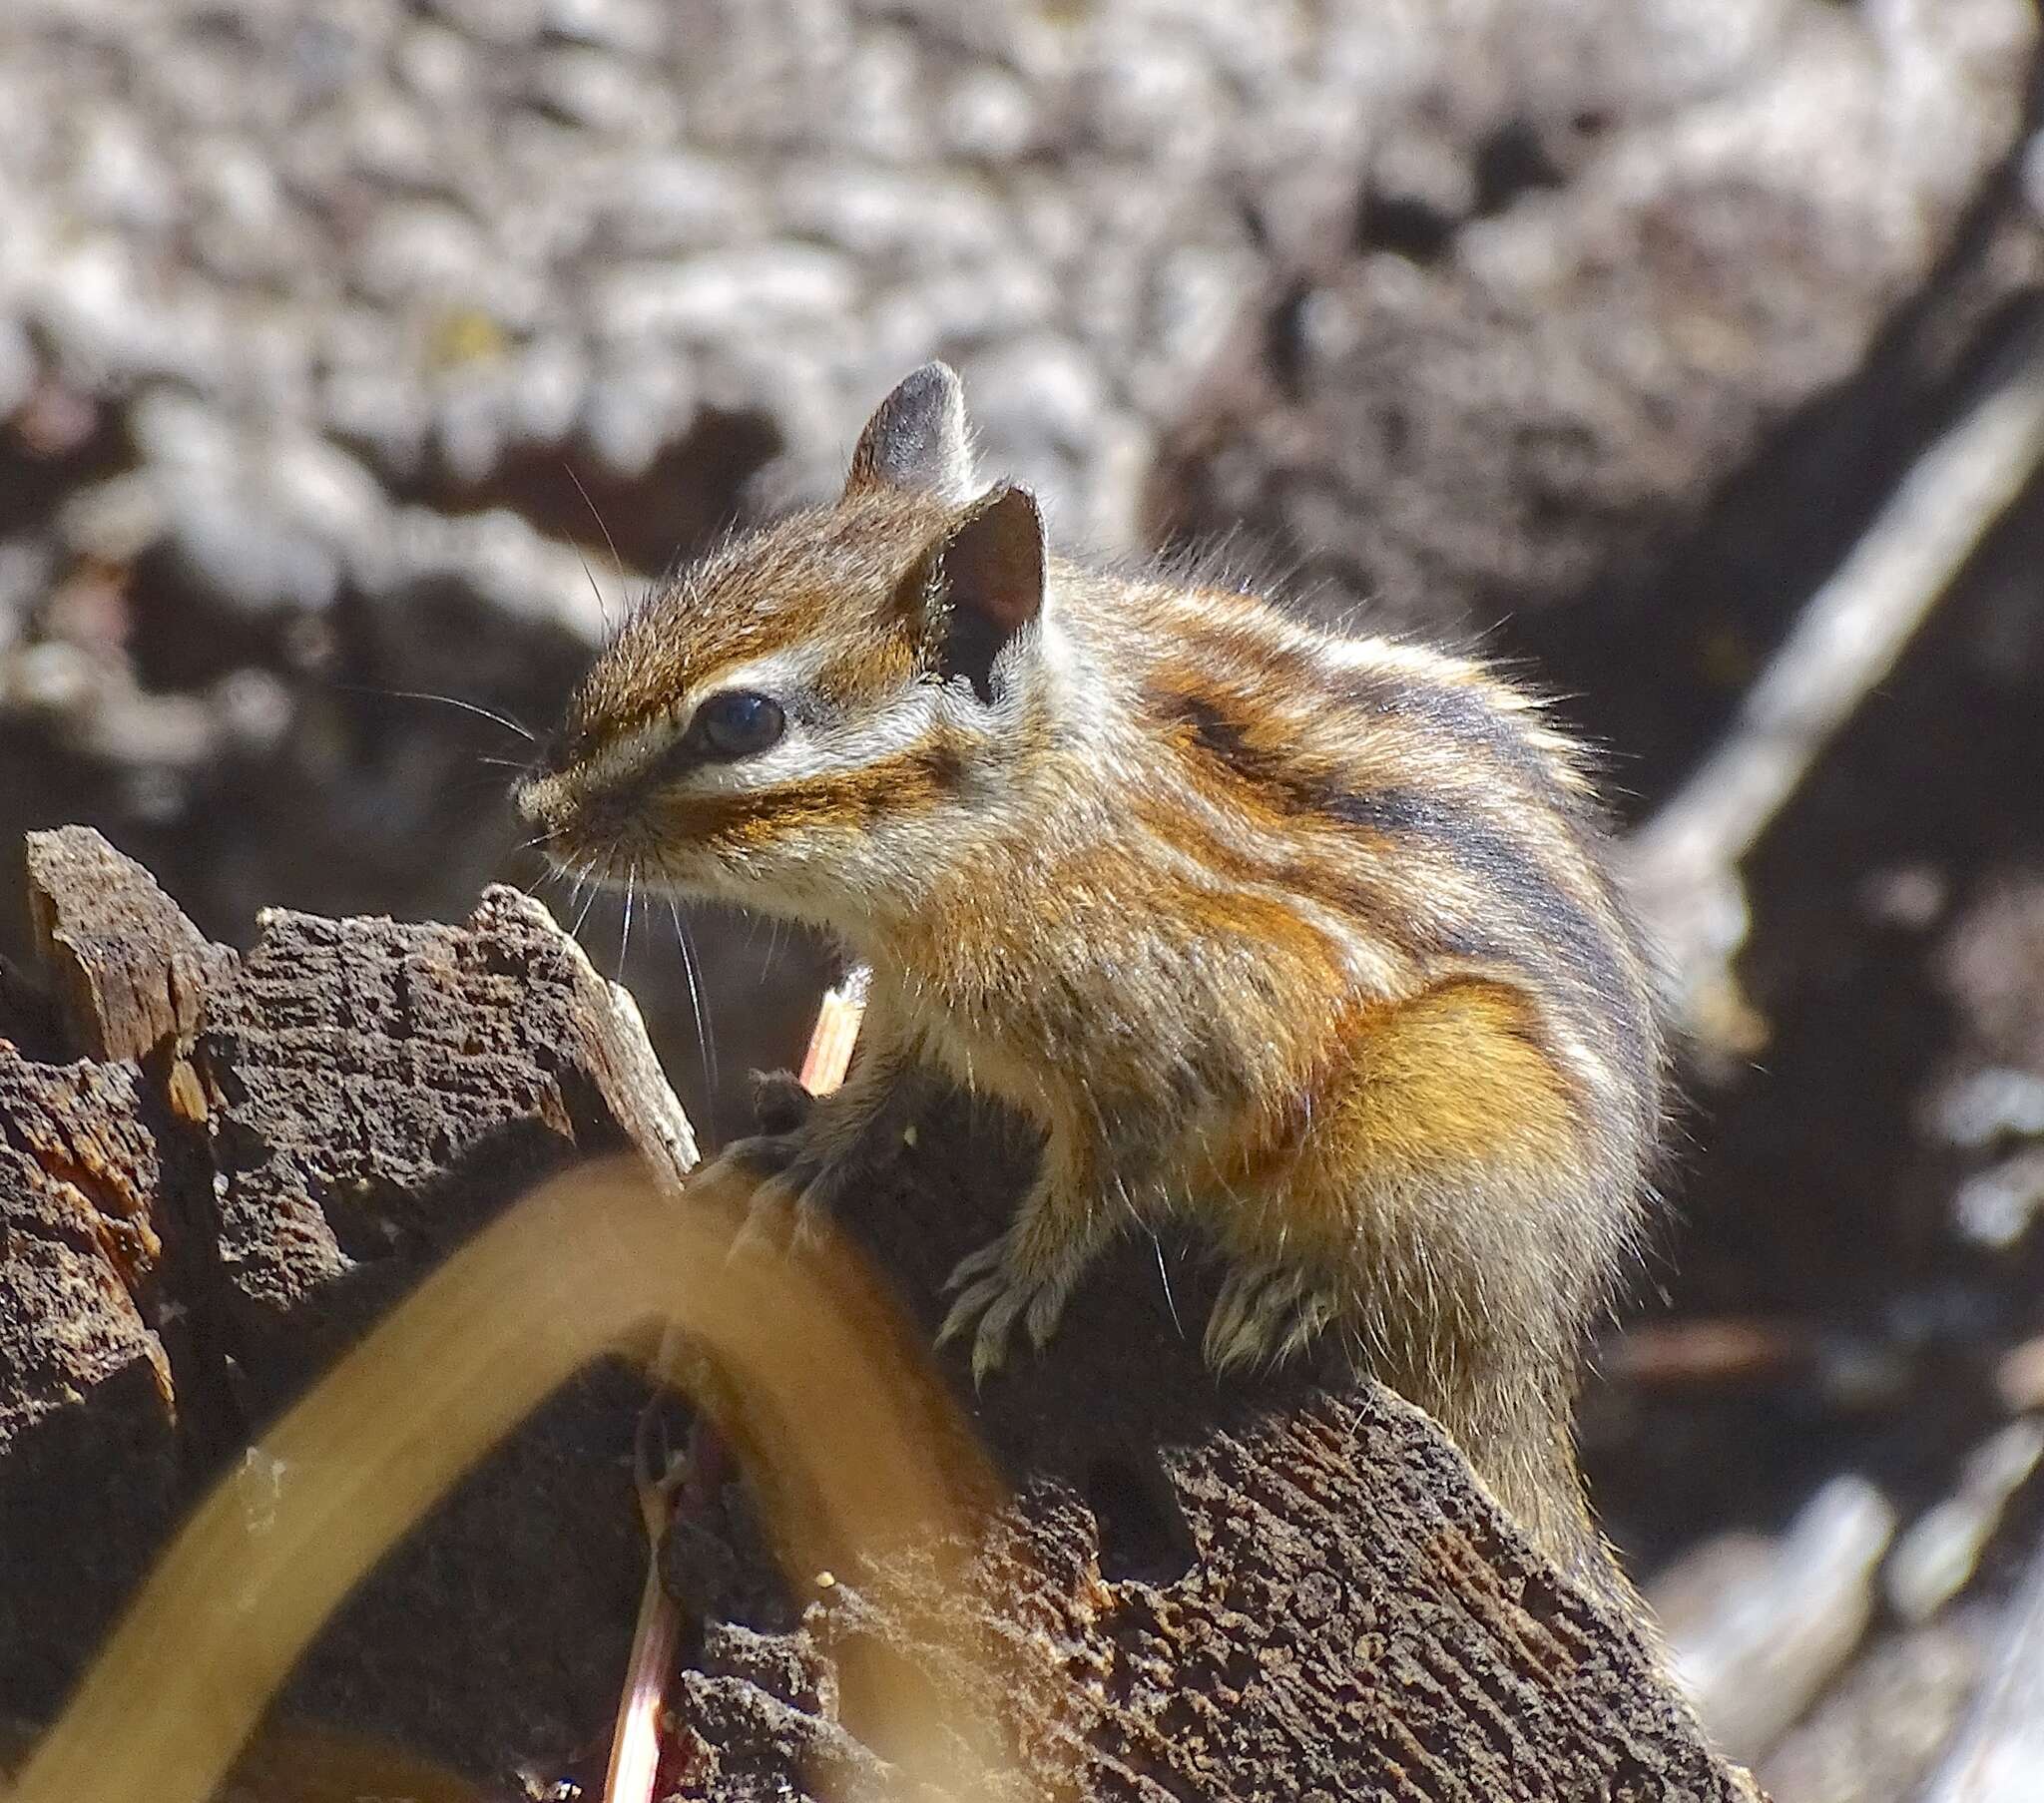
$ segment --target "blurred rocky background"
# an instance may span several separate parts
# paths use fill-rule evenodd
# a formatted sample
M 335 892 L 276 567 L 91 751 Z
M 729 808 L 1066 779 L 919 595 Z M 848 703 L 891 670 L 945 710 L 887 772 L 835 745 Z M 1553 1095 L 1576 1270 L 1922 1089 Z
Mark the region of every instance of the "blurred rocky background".
M 2024 365 L 2044 288 L 2044 173 L 2031 0 L 12 0 L 0 14 L 0 836 L 87 820 L 149 865 L 209 935 L 246 944 L 262 906 L 459 920 L 489 879 L 542 880 L 502 797 L 525 740 L 469 707 L 545 725 L 611 621 L 674 561 L 779 502 L 826 492 L 869 405 L 913 362 L 941 354 L 963 371 L 989 464 L 1038 486 L 1058 534 L 1120 555 L 1221 539 L 1312 611 L 1468 639 L 1539 674 L 1606 745 L 1627 818 L 1646 821 L 1729 730 L 1757 675 L 1937 435 Z M 1588 1459 L 1606 1519 L 1659 1593 L 1714 1723 L 1788 1803 L 1916 1795 L 2003 1656 L 2044 1531 L 2044 496 L 2029 482 L 1743 867 L 1750 916 L 1735 1014 L 1694 1069 L 1672 1220 L 1584 1411 Z M 793 1059 L 829 961 L 821 949 L 721 917 L 641 919 L 628 948 L 602 906 L 583 937 L 641 998 L 671 1077 L 712 1140 L 740 1127 L 744 1069 Z M 0 884 L 0 952 L 28 943 L 18 880 Z M 686 925 L 701 955 L 708 1051 L 674 938 Z

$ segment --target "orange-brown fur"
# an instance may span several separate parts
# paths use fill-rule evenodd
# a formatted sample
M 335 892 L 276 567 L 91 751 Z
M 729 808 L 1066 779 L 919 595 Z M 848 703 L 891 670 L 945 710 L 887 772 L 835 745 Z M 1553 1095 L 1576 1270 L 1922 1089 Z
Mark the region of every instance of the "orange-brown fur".
M 797 917 L 836 933 L 875 973 L 859 1067 L 794 1137 L 745 1146 L 783 1203 L 819 1208 L 894 1134 L 903 1073 L 924 1066 L 1007 1100 L 1044 1128 L 1044 1166 L 1009 1235 L 960 1269 L 951 1330 L 974 1336 L 976 1372 L 996 1368 L 1017 1326 L 1042 1344 L 1092 1254 L 1123 1228 L 1180 1216 L 1204 1228 L 1231 1271 L 1207 1338 L 1220 1365 L 1297 1353 L 1323 1335 L 1432 1413 L 1544 1547 L 1610 1595 L 1626 1595 L 1583 1510 L 1568 1434 L 1580 1340 L 1635 1238 L 1659 1126 L 1662 1051 L 1638 938 L 1604 868 L 1604 831 L 1582 758 L 1525 696 L 1479 666 L 1418 648 L 1324 636 L 1242 594 L 1038 560 L 1034 507 L 1018 490 L 977 493 L 954 378 L 925 369 L 896 391 L 867 430 L 843 498 L 739 541 L 650 600 L 595 666 L 548 766 L 520 794 L 563 866 Z M 708 696 L 730 685 L 773 693 L 788 723 L 772 749 L 734 763 L 696 764 L 676 738 Z

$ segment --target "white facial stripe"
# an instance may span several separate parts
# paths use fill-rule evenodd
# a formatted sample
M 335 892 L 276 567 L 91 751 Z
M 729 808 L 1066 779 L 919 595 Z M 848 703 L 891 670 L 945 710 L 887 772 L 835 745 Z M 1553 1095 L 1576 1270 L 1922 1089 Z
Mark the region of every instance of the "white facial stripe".
M 710 763 L 693 770 L 688 781 L 694 789 L 729 792 L 774 788 L 880 763 L 913 747 L 927 736 L 939 709 L 939 690 L 927 685 L 912 685 L 878 709 L 866 710 L 841 723 L 820 726 L 790 716 L 787 731 L 777 743 L 761 753 L 727 763 Z
M 854 717 L 835 723 L 817 723 L 788 703 L 794 694 L 813 683 L 825 661 L 827 647 L 815 644 L 788 648 L 746 664 L 728 667 L 692 688 L 672 715 L 634 729 L 591 758 L 588 769 L 596 785 L 625 781 L 640 772 L 686 731 L 697 709 L 714 694 L 748 690 L 779 699 L 787 708 L 787 730 L 776 743 L 758 753 L 726 762 L 708 761 L 693 768 L 685 780 L 697 792 L 741 792 L 779 787 L 884 761 L 910 748 L 926 736 L 941 704 L 939 691 L 930 685 L 914 684 L 876 708 L 860 708 Z
M 818 770 L 863 767 L 893 758 L 924 740 L 937 719 L 943 691 L 930 684 L 912 684 L 880 709 L 836 727 L 817 741 Z
M 822 660 L 820 647 L 795 648 L 720 672 L 715 677 L 690 689 L 680 705 L 667 714 L 644 722 L 591 752 L 578 774 L 593 790 L 621 785 L 638 776 L 685 732 L 702 702 L 714 694 L 743 690 L 777 696 L 811 680 Z M 749 782 L 725 786 L 756 786 Z M 737 769 L 735 765 L 708 768 Z
M 704 700 L 714 694 L 731 691 L 751 691 L 778 697 L 812 684 L 823 665 L 827 648 L 818 642 L 783 649 L 746 664 L 725 667 L 709 679 L 690 688 L 679 715 L 683 727 Z
M 595 749 L 575 774 L 578 781 L 594 791 L 624 784 L 631 779 L 672 743 L 682 728 L 682 724 L 669 718 L 644 723 Z
M 777 698 L 787 709 L 786 731 L 777 742 L 758 753 L 727 761 L 708 760 L 692 767 L 682 780 L 695 793 L 750 792 L 782 787 L 887 762 L 925 741 L 941 718 L 969 733 L 988 729 L 986 709 L 957 689 L 928 682 L 911 683 L 877 705 L 860 706 L 845 719 L 817 721 L 790 703 L 801 688 L 812 684 L 825 660 L 825 646 L 791 647 L 743 665 L 731 666 L 691 689 L 674 712 L 644 723 L 593 752 L 576 776 L 592 789 L 621 786 L 638 777 L 684 733 L 705 699 L 720 693 L 752 691 Z M 1028 705 L 1028 691 L 1044 679 L 1063 685 L 1075 655 L 1068 638 L 1048 620 L 1040 620 L 1025 636 L 1008 668 L 1013 686 L 1000 705 L 1003 711 Z

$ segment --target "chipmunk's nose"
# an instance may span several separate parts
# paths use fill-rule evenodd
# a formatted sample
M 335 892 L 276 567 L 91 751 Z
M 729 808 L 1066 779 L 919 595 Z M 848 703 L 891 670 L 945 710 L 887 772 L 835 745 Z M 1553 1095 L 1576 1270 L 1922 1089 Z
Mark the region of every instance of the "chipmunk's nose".
M 569 767 L 572 761 L 572 749 L 571 736 L 565 728 L 557 728 L 543 737 L 538 749 L 538 768 L 547 775 L 559 775 Z
M 526 825 L 551 831 L 559 827 L 564 809 L 558 776 L 549 773 L 543 761 L 538 771 L 529 771 L 521 775 L 513 785 L 512 794 L 513 805 Z

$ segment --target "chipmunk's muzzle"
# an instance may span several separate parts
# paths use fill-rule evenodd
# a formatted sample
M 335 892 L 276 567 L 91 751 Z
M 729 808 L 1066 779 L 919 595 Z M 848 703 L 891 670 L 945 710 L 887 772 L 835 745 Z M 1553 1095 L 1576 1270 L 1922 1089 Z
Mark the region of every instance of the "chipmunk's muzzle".
M 684 896 L 722 895 L 717 864 L 677 838 L 670 820 L 650 806 L 646 783 L 629 779 L 612 785 L 594 784 L 585 769 L 553 774 L 541 769 L 528 773 L 514 786 L 512 799 L 537 848 L 558 873 L 579 883 Z
M 626 796 L 588 792 L 569 775 L 542 770 L 524 776 L 513 789 L 513 801 L 523 823 L 535 833 L 534 843 L 560 871 L 601 881 L 614 874 L 622 882 L 629 860 L 627 845 L 633 817 Z
M 563 829 L 572 817 L 574 810 L 564 782 L 560 775 L 547 771 L 543 766 L 520 776 L 512 789 L 513 804 L 523 824 L 549 837 Z

